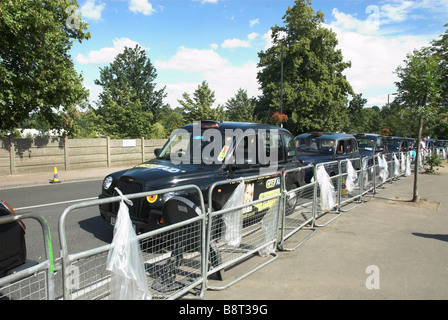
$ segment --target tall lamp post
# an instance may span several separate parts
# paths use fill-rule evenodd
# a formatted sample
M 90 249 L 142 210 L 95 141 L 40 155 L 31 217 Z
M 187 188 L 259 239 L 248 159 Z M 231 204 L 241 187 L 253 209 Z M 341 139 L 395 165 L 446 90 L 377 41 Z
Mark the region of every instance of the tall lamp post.
M 388 94 L 388 98 L 387 103 L 388 108 L 386 116 L 386 128 L 388 128 L 388 117 L 390 109 L 389 96 L 392 95 L 396 95 L 399 93 L 395 92 L 394 93 Z
M 281 41 L 281 79 L 280 98 L 280 113 L 282 116 L 283 112 L 283 50 L 284 42 L 286 41 Z M 287 43 L 287 46 L 298 43 L 297 39 Z M 283 119 L 281 119 L 281 123 L 280 124 L 281 128 L 283 128 Z

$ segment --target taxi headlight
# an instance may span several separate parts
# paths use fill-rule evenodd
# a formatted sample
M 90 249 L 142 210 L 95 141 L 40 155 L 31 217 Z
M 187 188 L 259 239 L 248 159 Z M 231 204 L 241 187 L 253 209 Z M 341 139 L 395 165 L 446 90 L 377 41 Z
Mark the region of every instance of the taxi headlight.
M 113 180 L 112 176 L 108 176 L 103 180 L 103 184 L 102 185 L 105 190 L 108 190 L 109 189 L 111 185 Z

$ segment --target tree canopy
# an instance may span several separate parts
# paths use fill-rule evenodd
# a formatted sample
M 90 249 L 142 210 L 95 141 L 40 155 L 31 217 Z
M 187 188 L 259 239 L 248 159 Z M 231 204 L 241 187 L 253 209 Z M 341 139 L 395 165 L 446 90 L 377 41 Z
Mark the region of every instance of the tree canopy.
M 257 120 L 255 113 L 254 115 L 255 105 L 255 99 L 247 97 L 247 91 L 240 88 L 237 92 L 234 97 L 230 98 L 225 104 L 226 112 L 226 118 L 232 121 L 245 122 L 256 122 Z
M 193 92 L 193 98 L 185 91 L 183 95 L 183 100 L 177 100 L 183 106 L 184 110 L 184 118 L 186 122 L 191 122 L 205 120 L 223 120 L 224 116 L 224 111 L 222 106 L 213 107 L 215 100 L 215 93 L 209 87 L 207 82 L 203 81 L 201 85 L 198 85 L 197 89 Z
M 260 61 L 258 65 L 261 69 L 257 77 L 263 91 L 257 111 L 264 114 L 264 119 L 281 110 L 290 118 L 284 127 L 296 133 L 318 130 L 337 131 L 343 129 L 347 124 L 348 119 L 347 114 L 348 95 L 352 94 L 352 88 L 342 72 L 352 64 L 344 62 L 341 50 L 335 48 L 338 43 L 335 33 L 323 26 L 324 15 L 321 11 L 315 12 L 311 5 L 311 0 L 296 0 L 294 7 L 289 7 L 284 17 L 284 26 L 277 26 L 271 27 L 273 47 L 259 53 Z M 281 90 L 281 63 L 283 59 L 283 90 Z
M 87 26 L 78 15 L 69 10 L 70 6 L 78 6 L 76 0 L 30 1 L 16 1 L 6 0 L 0 2 L 0 131 L 6 131 L 14 129 L 22 122 L 29 118 L 31 113 L 37 114 L 48 123 L 51 128 L 62 129 L 69 129 L 70 121 L 59 121 L 62 119 L 56 116 L 55 110 L 67 111 L 78 105 L 83 106 L 87 103 L 88 92 L 82 85 L 82 76 L 78 75 L 74 68 L 69 51 L 74 40 L 81 42 L 86 39 L 90 38 L 90 33 L 86 32 Z
M 441 102 L 440 93 L 441 76 L 439 72 L 439 59 L 436 55 L 432 55 L 426 47 L 421 50 L 415 50 L 412 54 L 408 54 L 403 66 L 399 66 L 396 71 L 397 75 L 400 79 L 396 84 L 398 91 L 398 95 L 397 100 L 405 105 L 405 110 L 413 117 L 419 120 L 417 129 L 418 131 L 417 138 L 420 143 L 422 137 L 423 125 L 424 119 L 429 119 L 434 118 L 437 113 L 437 108 Z M 420 144 L 418 142 L 415 161 L 414 179 L 413 202 L 419 202 L 417 183 L 418 179 L 418 168 L 420 160 Z
M 157 75 L 156 71 L 143 49 L 138 45 L 134 48 L 130 48 L 126 47 L 122 53 L 118 54 L 110 65 L 100 69 L 100 79 L 96 80 L 95 84 L 100 85 L 103 89 L 99 96 L 98 106 L 96 113 L 102 117 L 102 134 L 117 137 L 150 137 L 151 133 L 151 126 L 155 121 L 155 117 L 164 105 L 163 99 L 166 95 L 164 92 L 165 88 L 156 91 L 155 79 Z

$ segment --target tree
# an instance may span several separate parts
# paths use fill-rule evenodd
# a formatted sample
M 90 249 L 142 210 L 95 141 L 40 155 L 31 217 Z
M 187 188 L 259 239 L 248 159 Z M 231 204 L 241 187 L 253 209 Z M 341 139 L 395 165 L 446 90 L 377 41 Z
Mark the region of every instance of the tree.
M 430 49 L 433 54 L 438 57 L 439 61 L 439 72 L 441 77 L 440 90 L 440 95 L 441 101 L 439 113 L 439 116 L 437 117 L 433 127 L 434 129 L 433 133 L 436 137 L 443 138 L 448 137 L 448 29 L 443 33 L 438 40 L 432 42 Z M 444 26 L 448 28 L 448 25 L 448 23 Z
M 258 66 L 261 70 L 257 76 L 262 92 L 257 110 L 262 112 L 264 118 L 282 110 L 290 118 L 284 127 L 295 133 L 318 130 L 338 131 L 345 127 L 348 120 L 347 111 L 348 95 L 352 93 L 352 89 L 342 72 L 352 64 L 344 62 L 341 51 L 335 48 L 338 43 L 335 33 L 323 26 L 324 14 L 320 11 L 315 13 L 309 0 L 296 0 L 294 7 L 289 7 L 284 16 L 284 27 L 275 26 L 271 28 L 274 46 L 258 54 L 260 59 Z M 283 92 L 281 92 L 281 60 L 283 60 Z M 282 109 L 280 102 L 280 96 L 283 96 Z
M 419 202 L 418 189 L 418 169 L 420 158 L 420 142 L 422 138 L 423 124 L 425 119 L 433 117 L 440 102 L 440 88 L 441 76 L 438 68 L 439 60 L 437 56 L 431 54 L 427 48 L 423 48 L 421 51 L 415 50 L 412 54 L 408 54 L 404 62 L 404 66 L 399 66 L 396 70 L 397 76 L 401 79 L 396 84 L 398 91 L 397 100 L 403 104 L 411 116 L 418 118 L 418 141 L 415 162 L 413 195 L 412 202 Z
M 247 94 L 247 91 L 240 88 L 237 92 L 234 97 L 230 98 L 225 104 L 226 112 L 226 117 L 232 121 L 245 122 L 255 122 L 256 118 L 254 113 L 255 107 L 255 103 L 254 99 L 250 99 Z
M 362 94 L 354 94 L 352 99 L 349 103 L 348 109 L 349 113 L 349 123 L 345 131 L 350 132 L 365 132 L 363 123 L 364 117 L 363 109 L 366 103 L 367 103 L 367 99 L 362 98 Z
M 438 56 L 439 62 L 439 71 L 441 78 L 440 80 L 441 84 L 440 88 L 441 92 L 440 96 L 442 100 L 442 105 L 446 110 L 448 107 L 448 29 L 447 29 L 444 34 L 440 36 L 440 39 L 433 41 L 430 49 L 434 55 Z M 448 23 L 444 26 L 448 28 Z
M 61 129 L 64 124 L 70 124 L 71 121 L 60 121 L 55 115 L 54 110 L 65 110 L 73 108 L 77 105 L 85 106 L 87 102 L 88 92 L 82 85 L 82 76 L 78 75 L 74 68 L 69 51 L 74 40 L 81 42 L 86 39 L 90 38 L 90 33 L 86 33 L 87 25 L 81 19 L 79 15 L 73 13 L 78 6 L 76 0 L 30 1 L 16 1 L 6 0 L 0 2 L 0 131 L 10 131 L 28 118 L 31 112 L 38 114 L 48 123 L 51 128 Z
M 129 103 L 135 107 L 138 103 L 139 107 L 135 110 L 145 118 L 151 120 L 146 125 L 149 127 L 151 123 L 155 121 L 160 110 L 164 105 L 163 100 L 166 96 L 165 91 L 165 87 L 156 91 L 156 83 L 154 82 L 157 76 L 156 70 L 147 56 L 144 50 L 137 44 L 134 49 L 126 47 L 122 53 L 118 54 L 110 65 L 100 69 L 100 79 L 95 80 L 95 84 L 99 85 L 103 87 L 103 91 L 99 96 L 98 112 L 103 114 L 103 109 L 108 107 L 106 101 L 112 102 L 122 106 Z M 121 97 L 124 93 L 126 98 Z M 146 133 L 144 128 L 142 134 Z
M 179 107 L 174 109 L 169 106 L 164 106 L 161 110 L 159 114 L 158 121 L 164 127 L 164 131 L 163 135 L 157 137 L 160 138 L 168 138 L 173 131 L 186 124 L 186 122 L 183 116 L 183 109 Z
M 184 118 L 186 122 L 190 123 L 195 121 L 208 120 L 223 120 L 224 116 L 224 111 L 222 106 L 218 106 L 217 108 L 212 108 L 213 104 L 215 101 L 215 96 L 214 92 L 210 89 L 206 81 L 203 81 L 201 85 L 198 85 L 198 87 L 193 94 L 193 98 L 192 99 L 188 93 L 184 92 L 183 97 L 184 100 L 177 100 L 184 108 Z
M 136 93 L 132 92 L 130 88 L 127 84 L 123 83 L 122 89 L 114 88 L 112 93 L 111 89 L 106 89 L 101 96 L 101 105 L 96 112 L 101 118 L 102 122 L 102 130 L 103 134 L 116 138 L 132 138 L 143 137 L 150 138 L 151 132 L 151 123 L 153 119 L 153 114 L 148 111 L 144 111 L 140 100 L 136 98 Z

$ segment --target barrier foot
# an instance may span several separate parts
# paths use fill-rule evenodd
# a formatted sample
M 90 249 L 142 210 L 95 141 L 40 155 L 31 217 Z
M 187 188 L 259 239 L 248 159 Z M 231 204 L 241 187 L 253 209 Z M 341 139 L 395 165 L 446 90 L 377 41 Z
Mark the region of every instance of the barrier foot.
M 272 252 L 269 254 L 273 256 L 273 257 L 267 261 L 261 264 L 245 274 L 231 281 L 227 284 L 223 286 L 218 287 L 216 286 L 207 286 L 208 291 L 209 290 L 218 291 L 224 290 L 236 283 L 242 280 L 248 276 L 252 274 L 268 264 L 272 262 L 278 258 L 278 254 L 276 252 Z
M 295 250 L 296 249 L 309 239 L 317 230 L 316 228 L 312 227 L 304 227 L 300 230 L 312 230 L 311 234 L 310 234 L 300 241 L 295 247 L 291 248 L 284 248 L 283 243 L 284 245 L 284 240 L 280 245 L 279 243 L 278 249 L 282 251 L 285 251 L 290 252 Z
M 333 221 L 337 218 L 341 216 L 341 212 L 339 211 L 333 211 L 335 212 L 332 212 L 336 214 L 336 216 L 332 218 L 328 221 L 323 224 L 315 224 L 315 227 L 323 227 L 327 225 Z M 326 212 L 322 215 L 317 218 L 319 218 L 329 213 L 333 213 L 330 211 Z

